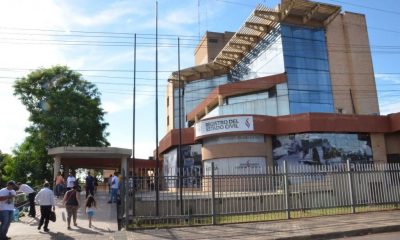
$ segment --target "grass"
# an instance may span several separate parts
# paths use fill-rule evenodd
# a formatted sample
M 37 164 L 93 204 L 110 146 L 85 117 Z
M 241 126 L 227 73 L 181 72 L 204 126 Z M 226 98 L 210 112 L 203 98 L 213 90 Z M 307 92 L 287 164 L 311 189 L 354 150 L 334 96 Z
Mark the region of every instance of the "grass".
M 165 228 L 191 226 L 197 226 L 212 225 L 212 216 L 176 216 L 178 217 L 142 218 L 136 218 L 132 223 L 127 225 L 128 230 L 129 229 Z M 287 219 L 286 212 L 284 211 L 277 212 L 255 213 L 244 214 L 222 215 L 216 216 L 216 224 L 244 223 L 270 221 L 283 220 Z M 290 217 L 293 219 L 324 216 L 333 215 L 352 214 L 352 207 L 335 207 L 333 208 L 312 209 L 306 210 L 296 210 L 290 211 Z M 385 205 L 368 205 L 355 207 L 356 213 L 379 211 L 394 210 L 399 209 L 398 204 L 389 204 Z

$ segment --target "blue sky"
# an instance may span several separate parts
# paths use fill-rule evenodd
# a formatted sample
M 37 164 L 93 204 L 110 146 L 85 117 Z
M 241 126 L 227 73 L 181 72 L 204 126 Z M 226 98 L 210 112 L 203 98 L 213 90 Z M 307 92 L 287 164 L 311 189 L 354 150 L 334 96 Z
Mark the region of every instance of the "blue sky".
M 23 142 L 25 136 L 24 128 L 28 126 L 28 114 L 17 98 L 12 95 L 12 85 L 16 78 L 24 76 L 32 69 L 60 64 L 65 65 L 81 73 L 85 79 L 96 84 L 102 94 L 102 105 L 107 113 L 105 120 L 110 124 L 108 129 L 110 146 L 128 148 L 132 148 L 132 102 L 133 56 L 133 34 L 137 33 L 137 69 L 136 152 L 137 157 L 147 158 L 155 147 L 155 33 L 155 1 L 145 0 L 126 1 L 122 0 L 85 1 L 71 0 L 58 1 L 2 0 L 0 4 L 0 107 L 1 111 L 0 130 L 0 151 L 10 153 L 13 147 Z M 181 68 L 189 67 L 194 64 L 194 48 L 205 31 L 237 31 L 257 4 L 261 3 L 269 7 L 275 7 L 279 1 L 199 0 L 159 0 L 159 118 L 159 139 L 165 135 L 165 92 L 166 80 L 170 73 L 178 69 L 177 60 L 177 37 L 181 38 Z M 343 1 L 323 0 L 321 2 L 342 5 L 342 10 L 362 13 L 366 15 L 378 91 L 381 114 L 387 114 L 400 111 L 400 71 L 398 66 L 400 51 L 400 8 L 397 0 L 368 1 L 349 0 Z

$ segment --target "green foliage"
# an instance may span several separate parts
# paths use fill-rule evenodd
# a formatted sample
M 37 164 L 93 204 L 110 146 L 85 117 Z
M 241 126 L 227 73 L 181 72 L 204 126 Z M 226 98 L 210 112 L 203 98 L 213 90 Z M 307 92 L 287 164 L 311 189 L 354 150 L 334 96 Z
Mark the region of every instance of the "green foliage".
M 104 115 L 105 113 L 101 107 L 100 94 L 94 85 L 84 80 L 80 74 L 69 69 L 65 66 L 55 66 L 47 69 L 42 68 L 32 72 L 27 76 L 17 80 L 14 86 L 14 93 L 22 102 L 30 114 L 29 118 L 31 125 L 25 129 L 28 135 L 24 142 L 14 150 L 15 157 L 7 162 L 4 168 L 5 172 L 7 178 L 11 178 L 17 181 L 32 182 L 31 184 L 42 184 L 45 179 L 52 181 L 52 158 L 47 155 L 47 149 L 62 146 L 110 146 L 106 138 L 108 134 L 105 130 L 109 123 L 104 123 Z
M 13 152 L 14 158 L 7 163 L 5 167 L 5 173 L 8 179 L 12 179 L 17 181 L 30 183 L 33 187 L 34 186 L 42 185 L 45 180 L 50 181 L 51 183 L 52 177 L 51 167 L 53 161 L 51 157 L 47 155 L 47 152 L 45 146 L 45 142 L 39 137 L 37 133 L 34 133 L 27 137 L 26 137 L 25 141 L 20 145 Z
M 6 184 L 5 183 L 10 179 L 7 176 L 5 169 L 5 165 L 6 166 L 8 162 L 12 161 L 12 159 L 13 159 L 11 155 L 3 153 L 0 150 L 0 188 L 5 187 Z
M 71 70 L 64 66 L 56 66 L 48 69 L 39 69 L 20 79 L 14 84 L 14 95 L 18 96 L 29 112 L 32 125 L 27 129 L 28 133 L 39 132 L 40 137 L 44 139 L 46 147 L 49 148 L 60 146 L 108 146 L 109 144 L 106 138 L 108 134 L 104 131 L 109 124 L 104 122 L 104 112 L 100 105 L 100 94 L 94 85 L 82 79 L 80 74 Z

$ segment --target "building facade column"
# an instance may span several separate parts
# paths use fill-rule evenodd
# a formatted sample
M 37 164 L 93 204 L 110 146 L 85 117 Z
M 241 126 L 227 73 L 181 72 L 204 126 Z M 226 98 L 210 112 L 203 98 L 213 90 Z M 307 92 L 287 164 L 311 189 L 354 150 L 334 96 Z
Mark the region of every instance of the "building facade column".
M 266 149 L 267 147 L 266 153 L 267 151 L 266 158 L 266 163 L 267 169 L 270 168 L 272 168 L 274 166 L 273 157 L 272 140 L 272 136 L 268 135 L 265 135 L 264 137 L 265 141 Z
M 370 136 L 371 140 L 371 144 L 373 157 L 373 162 L 376 163 L 387 163 L 386 147 L 385 138 L 385 134 L 381 133 L 371 133 Z

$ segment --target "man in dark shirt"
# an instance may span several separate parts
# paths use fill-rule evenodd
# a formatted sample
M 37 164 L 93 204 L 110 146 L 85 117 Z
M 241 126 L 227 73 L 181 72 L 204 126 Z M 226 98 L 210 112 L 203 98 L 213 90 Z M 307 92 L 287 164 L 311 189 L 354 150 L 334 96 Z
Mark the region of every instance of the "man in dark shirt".
M 93 196 L 94 196 L 94 177 L 92 176 L 91 175 L 89 171 L 88 174 L 85 180 L 86 180 L 86 198 L 87 198 L 89 194 Z

